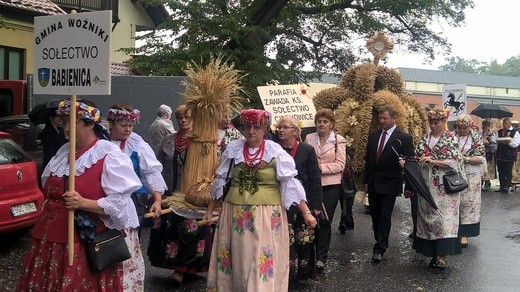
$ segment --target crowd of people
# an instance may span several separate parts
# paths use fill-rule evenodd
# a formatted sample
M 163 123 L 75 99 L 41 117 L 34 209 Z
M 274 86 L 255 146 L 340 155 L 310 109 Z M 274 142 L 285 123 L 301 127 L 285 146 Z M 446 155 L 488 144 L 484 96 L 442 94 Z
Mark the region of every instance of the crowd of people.
M 286 291 L 290 284 L 312 279 L 325 272 L 332 233 L 332 223 L 338 203 L 343 199 L 342 174 L 348 166 L 347 139 L 336 132 L 334 111 L 327 109 L 318 110 L 315 116 L 316 131 L 302 139 L 300 120 L 285 116 L 272 125 L 271 114 L 263 110 L 249 109 L 240 111 L 238 129 L 231 124 L 231 112 L 224 113 L 217 129 L 216 144 L 219 164 L 211 188 L 211 200 L 204 215 L 198 218 L 174 212 L 163 215 L 163 200 L 180 192 L 193 126 L 192 112 L 185 104 L 176 108 L 174 114 L 178 127 L 176 131 L 171 121 L 172 109 L 164 104 L 159 107 L 156 120 L 150 127 L 150 144 L 132 130 L 141 113 L 128 104 L 116 103 L 107 111 L 108 130 L 102 126 L 100 110 L 90 101 L 77 101 L 75 105 L 65 99 L 49 118 L 47 134 L 53 142 L 48 151 L 42 176 L 42 185 L 46 200 L 41 218 L 33 228 L 31 246 L 24 260 L 16 291 L 144 291 L 145 268 L 139 228 L 143 225 L 143 215 L 136 206 L 143 200 L 150 202 L 146 210 L 153 218 L 147 254 L 152 266 L 173 270 L 172 278 L 181 284 L 186 275 L 208 271 L 207 291 Z M 374 237 L 371 261 L 375 264 L 382 262 L 389 245 L 392 212 L 397 198 L 402 194 L 411 199 L 413 224 L 412 248 L 430 259 L 429 267 L 443 271 L 447 266 L 447 256 L 459 254 L 480 231 L 481 190 L 489 190 L 497 167 L 501 193 L 509 192 L 512 182 L 520 135 L 509 118 L 504 119 L 502 129 L 494 133 L 488 120 L 484 121 L 480 132 L 469 115 L 458 115 L 454 132 L 448 130 L 446 111 L 439 109 L 426 109 L 430 131 L 417 142 L 397 126 L 398 114 L 395 108 L 386 104 L 377 110 L 380 128 L 370 133 L 367 140 L 363 184 L 359 189 L 367 192 Z M 100 271 L 92 271 L 84 245 L 97 234 L 108 229 L 120 230 L 124 237 L 131 257 Z M 402 174 L 407 162 L 406 158 L 415 158 L 436 206 L 432 206 Z M 75 211 L 74 265 L 67 265 L 67 211 Z M 458 173 L 467 181 L 467 189 L 449 194 L 444 187 L 443 176 L 451 171 Z M 64 137 L 75 136 L 75 189 L 69 191 L 69 146 Z M 69 120 L 72 106 L 77 112 L 76 132 L 72 134 Z M 351 214 L 341 230 L 355 228 Z M 343 204 L 343 213 L 352 214 L 352 204 Z M 217 224 L 211 224 L 216 210 L 220 212 Z M 271 126 L 275 126 L 277 137 L 272 135 Z M 196 224 L 199 219 L 209 224 Z

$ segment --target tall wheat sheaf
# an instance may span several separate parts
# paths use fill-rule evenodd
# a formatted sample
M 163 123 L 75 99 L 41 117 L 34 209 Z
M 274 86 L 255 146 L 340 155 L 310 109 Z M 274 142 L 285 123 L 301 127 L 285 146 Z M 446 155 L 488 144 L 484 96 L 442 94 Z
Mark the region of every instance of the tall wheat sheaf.
M 191 113 L 193 120 L 193 130 L 190 138 L 191 142 L 187 155 L 182 177 L 181 192 L 186 194 L 185 198 L 188 203 L 200 207 L 207 207 L 211 198 L 210 193 L 210 187 L 218 163 L 217 156 L 217 130 L 219 122 L 229 110 L 238 110 L 241 106 L 241 99 L 238 94 L 243 91 L 239 83 L 242 77 L 239 70 L 235 69 L 233 64 L 228 63 L 221 55 L 211 59 L 205 68 L 192 62 L 186 69 L 187 80 L 183 83 L 186 87 L 184 102 Z

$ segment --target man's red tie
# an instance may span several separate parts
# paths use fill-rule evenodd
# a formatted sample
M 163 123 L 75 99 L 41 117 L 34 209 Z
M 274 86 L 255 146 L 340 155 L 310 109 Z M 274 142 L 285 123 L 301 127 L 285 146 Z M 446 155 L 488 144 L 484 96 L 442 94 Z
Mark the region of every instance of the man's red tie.
M 376 161 L 377 163 L 379 159 L 383 150 L 386 138 L 386 134 L 387 134 L 386 130 L 383 130 L 380 141 L 379 146 L 377 152 Z

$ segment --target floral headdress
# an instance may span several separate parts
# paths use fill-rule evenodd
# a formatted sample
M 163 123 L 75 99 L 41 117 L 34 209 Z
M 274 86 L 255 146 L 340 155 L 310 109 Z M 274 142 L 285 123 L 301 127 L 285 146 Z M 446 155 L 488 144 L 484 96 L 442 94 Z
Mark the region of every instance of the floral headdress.
M 132 112 L 122 109 L 110 108 L 108 111 L 107 116 L 107 120 L 115 121 L 119 120 L 123 120 L 138 121 L 140 118 L 140 111 L 136 109 L 135 108 Z
M 268 112 L 263 110 L 255 109 L 248 109 L 246 110 L 242 110 L 240 113 L 240 120 L 242 124 L 246 124 L 246 123 L 258 125 L 265 125 L 269 127 L 271 120 L 271 114 Z
M 445 111 L 435 110 L 431 110 L 427 112 L 427 118 L 430 120 L 443 120 L 447 118 L 447 112 Z
M 87 104 L 77 100 L 76 105 L 76 112 L 77 118 L 85 121 L 90 122 L 101 123 L 101 117 L 99 109 L 93 106 Z M 55 112 L 59 115 L 70 115 L 70 110 L 71 102 L 68 100 L 64 100 L 59 103 L 58 108 Z
M 465 114 L 460 116 L 459 116 L 456 121 L 456 125 L 459 126 L 465 127 L 465 128 L 469 126 L 474 127 L 474 124 L 470 116 Z

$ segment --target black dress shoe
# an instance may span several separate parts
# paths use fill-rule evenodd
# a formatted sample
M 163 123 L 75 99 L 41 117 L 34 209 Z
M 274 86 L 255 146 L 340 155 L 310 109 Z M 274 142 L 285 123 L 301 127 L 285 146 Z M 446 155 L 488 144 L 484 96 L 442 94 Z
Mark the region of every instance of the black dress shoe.
M 411 233 L 407 236 L 411 239 L 415 238 L 415 233 L 413 232 Z
M 374 253 L 371 259 L 372 262 L 374 263 L 378 263 L 382 261 L 383 257 L 383 255 L 379 253 Z
M 502 189 L 500 192 L 500 194 L 507 194 L 510 192 L 506 189 Z

